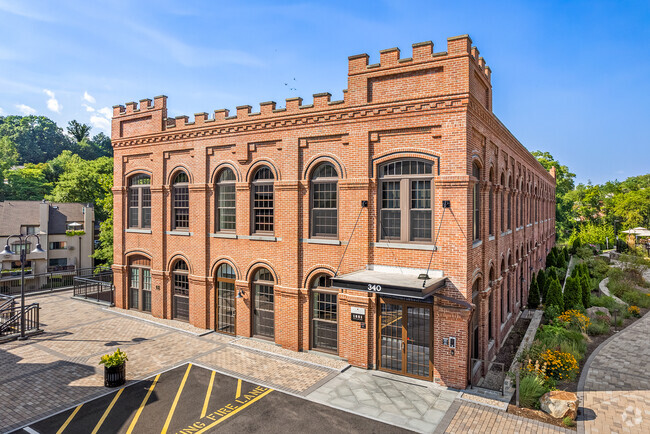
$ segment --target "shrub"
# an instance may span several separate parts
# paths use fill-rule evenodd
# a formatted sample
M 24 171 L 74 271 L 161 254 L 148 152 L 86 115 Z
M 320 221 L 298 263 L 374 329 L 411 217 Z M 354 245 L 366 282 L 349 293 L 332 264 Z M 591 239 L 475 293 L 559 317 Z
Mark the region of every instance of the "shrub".
M 639 307 L 637 306 L 631 305 L 633 306 L 629 306 L 627 310 L 632 316 L 639 317 L 641 316 Z
M 540 301 L 540 296 L 537 281 L 533 278 L 531 283 L 528 298 L 528 308 L 533 309 L 537 309 L 539 305 Z
M 543 269 L 540 269 L 537 275 L 536 281 L 537 280 L 538 289 L 542 298 L 543 303 L 545 303 L 546 295 L 547 291 L 546 280 L 546 275 Z
M 539 398 L 550 390 L 545 384 L 544 380 L 535 374 L 530 373 L 525 375 L 520 379 L 519 388 L 519 401 L 521 406 L 528 408 L 539 408 Z
M 610 330 L 610 326 L 606 320 L 600 320 L 600 319 L 593 322 L 588 326 L 587 331 L 588 334 L 593 336 L 597 335 L 608 334 Z
M 582 303 L 584 308 L 590 308 L 591 287 L 592 288 L 591 284 L 591 280 L 587 274 L 582 276 L 580 280 L 582 293 L 581 292 L 582 299 Z
M 562 312 L 564 309 L 564 302 L 561 287 L 557 279 L 552 279 L 550 283 L 547 295 L 546 304 L 550 306 L 557 306 Z
M 581 245 L 579 237 L 576 237 L 573 241 L 571 245 L 571 252 L 572 254 L 576 254 L 578 249 L 582 246 Z
M 569 260 L 570 262 L 570 257 L 568 248 L 565 246 L 563 249 L 563 251 L 565 262 L 566 263 L 568 264 Z
M 571 417 L 567 416 L 563 418 L 563 424 L 567 427 L 571 427 L 575 426 L 575 422 L 574 421 Z
M 101 356 L 99 364 L 103 364 L 107 368 L 123 365 L 128 359 L 126 353 L 123 352 L 118 348 L 114 353 Z
M 566 282 L 563 295 L 564 305 L 564 310 L 578 309 L 582 309 L 582 290 L 579 283 L 578 277 L 569 277 Z
M 546 259 L 546 268 L 554 267 L 556 264 L 556 259 L 554 254 L 554 250 L 551 250 L 547 256 Z
M 554 305 L 550 305 L 546 304 L 544 308 L 544 315 L 547 320 L 551 321 L 562 313 L 562 309 L 558 306 Z
M 578 371 L 578 364 L 575 358 L 572 354 L 549 349 L 541 355 L 542 360 L 540 362 L 544 363 L 546 367 L 545 372 L 547 376 L 559 381 L 568 379 L 570 380 L 574 379 Z
M 561 315 L 557 317 L 558 322 L 562 323 L 565 327 L 573 329 L 585 333 L 591 321 L 588 317 L 577 310 L 568 310 Z
M 604 296 L 598 297 L 593 295 L 590 299 L 590 305 L 593 306 L 605 307 L 611 312 L 615 309 L 620 309 L 621 305 L 618 304 L 612 297 L 608 296 Z
M 584 346 L 586 350 L 586 344 L 582 345 L 576 343 L 572 341 L 562 341 L 559 346 L 559 351 L 563 353 L 567 353 L 572 355 L 578 363 L 583 359 L 585 352 L 582 347 Z
M 594 256 L 594 252 L 592 248 L 587 246 L 583 247 L 581 247 L 576 250 L 576 256 L 577 256 L 582 259 L 586 259 L 590 258 Z

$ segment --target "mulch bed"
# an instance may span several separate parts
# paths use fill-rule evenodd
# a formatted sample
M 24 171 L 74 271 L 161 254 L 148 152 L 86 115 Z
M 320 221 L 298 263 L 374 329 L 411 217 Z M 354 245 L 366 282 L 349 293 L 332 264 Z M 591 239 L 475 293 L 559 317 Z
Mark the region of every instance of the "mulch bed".
M 512 363 L 523 338 L 527 330 L 531 320 L 527 318 L 520 317 L 514 325 L 502 347 L 499 350 L 494 361 L 494 362 L 503 363 L 506 370 L 510 369 Z

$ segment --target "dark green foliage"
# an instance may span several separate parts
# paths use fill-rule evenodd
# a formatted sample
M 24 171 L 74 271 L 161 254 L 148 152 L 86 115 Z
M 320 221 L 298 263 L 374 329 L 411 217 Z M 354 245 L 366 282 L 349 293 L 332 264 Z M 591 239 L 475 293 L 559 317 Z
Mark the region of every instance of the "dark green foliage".
M 564 302 L 563 298 L 562 289 L 558 280 L 554 278 L 550 280 L 548 288 L 546 299 L 546 306 L 557 306 L 562 312 L 564 309 Z
M 540 301 L 540 295 L 537 280 L 533 278 L 530 287 L 528 298 L 528 308 L 532 309 L 536 309 L 539 305 Z
M 539 401 L 540 397 L 550 390 L 541 378 L 532 373 L 530 373 L 521 378 L 519 388 L 519 400 L 521 406 L 528 408 L 539 408 Z
M 543 303 L 546 303 L 547 286 L 546 283 L 546 274 L 543 269 L 538 272 L 536 280 L 537 280 L 538 289 L 542 298 Z
M 42 116 L 8 116 L 4 118 L 0 117 L 0 137 L 8 137 L 15 145 L 19 155 L 19 163 L 43 163 L 57 156 L 65 149 L 70 149 L 72 141 L 63 134 L 63 130 L 56 125 L 53 121 L 46 117 Z
M 563 253 L 565 261 L 565 263 L 569 264 L 570 257 L 568 248 L 565 246 L 563 249 Z
M 580 280 L 582 292 L 582 304 L 585 309 L 590 307 L 591 291 L 591 280 L 588 276 L 583 274 Z
M 577 250 L 581 247 L 581 243 L 579 238 L 575 238 L 572 243 L 571 248 L 571 253 L 573 254 L 577 253 Z
M 556 258 L 554 252 L 554 250 L 551 250 L 547 256 L 546 259 L 546 268 L 548 268 L 556 266 Z
M 579 278 L 569 277 L 565 284 L 563 297 L 564 301 L 564 305 L 563 307 L 565 311 L 573 309 L 582 309 L 582 289 L 580 283 Z

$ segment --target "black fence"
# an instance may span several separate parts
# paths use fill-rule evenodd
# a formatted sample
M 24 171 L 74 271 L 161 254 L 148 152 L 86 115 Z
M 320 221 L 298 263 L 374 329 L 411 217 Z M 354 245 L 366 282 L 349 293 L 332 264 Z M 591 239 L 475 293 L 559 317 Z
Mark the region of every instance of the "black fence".
M 0 338 L 14 339 L 19 336 L 21 328 L 21 310 L 19 306 L 11 305 L 11 307 L 7 306 L 4 309 L 0 310 Z M 35 332 L 40 332 L 39 303 L 33 303 L 25 306 L 25 334 L 31 334 Z
M 107 270 L 90 276 L 84 277 L 74 277 L 74 288 L 73 297 L 105 304 L 114 305 L 114 295 L 113 274 L 112 270 Z
M 110 272 L 112 282 L 112 272 L 110 267 L 84 268 L 75 268 L 65 267 L 65 268 L 45 273 L 34 274 L 30 271 L 25 273 L 25 294 L 40 292 L 51 291 L 56 289 L 73 288 L 75 277 L 90 278 L 103 273 Z M 0 294 L 7 295 L 19 295 L 21 291 L 21 279 L 20 272 L 12 272 L 0 274 Z

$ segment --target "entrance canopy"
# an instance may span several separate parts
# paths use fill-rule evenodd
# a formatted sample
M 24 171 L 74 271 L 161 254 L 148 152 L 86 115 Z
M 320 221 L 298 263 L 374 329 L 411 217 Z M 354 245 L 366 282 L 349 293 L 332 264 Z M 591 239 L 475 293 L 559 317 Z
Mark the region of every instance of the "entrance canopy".
M 332 286 L 344 289 L 348 289 L 374 293 L 381 295 L 386 295 L 419 299 L 424 299 L 433 294 L 437 289 L 441 288 L 445 285 L 446 277 L 435 277 L 425 280 L 419 279 L 418 276 L 412 274 L 392 273 L 373 270 L 362 270 L 338 276 L 332 278 Z

